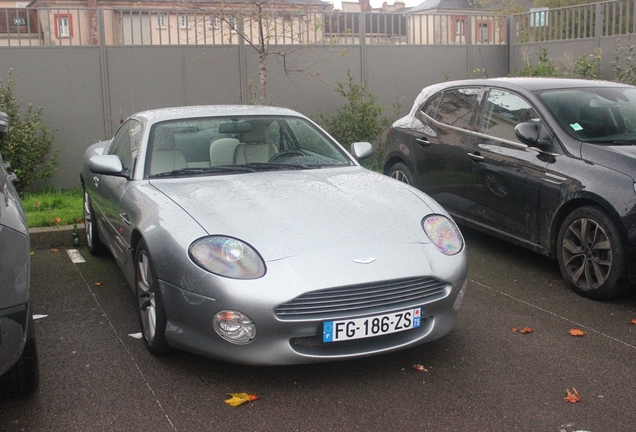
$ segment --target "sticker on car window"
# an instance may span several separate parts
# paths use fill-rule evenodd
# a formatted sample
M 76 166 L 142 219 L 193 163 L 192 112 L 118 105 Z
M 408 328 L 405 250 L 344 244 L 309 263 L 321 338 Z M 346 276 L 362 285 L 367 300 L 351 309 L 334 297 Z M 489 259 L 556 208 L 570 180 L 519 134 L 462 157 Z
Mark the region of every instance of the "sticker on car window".
M 578 132 L 579 131 L 583 129 L 578 123 L 572 123 L 574 124 L 570 124 L 570 126 L 573 130 Z

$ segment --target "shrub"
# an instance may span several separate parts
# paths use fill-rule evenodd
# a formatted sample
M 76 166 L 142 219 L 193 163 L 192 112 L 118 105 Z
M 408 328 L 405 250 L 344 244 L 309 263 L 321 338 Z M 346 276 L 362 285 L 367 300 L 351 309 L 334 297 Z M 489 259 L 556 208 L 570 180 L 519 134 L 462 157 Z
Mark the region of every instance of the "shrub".
M 620 45 L 620 39 L 617 39 L 615 47 L 615 59 L 610 63 L 612 63 L 616 81 L 629 84 L 636 85 L 636 64 L 634 53 L 636 46 L 631 43 L 631 35 L 629 35 L 625 48 Z
M 57 167 L 56 159 L 60 149 L 55 150 L 52 155 L 48 156 L 51 151 L 54 135 L 42 122 L 42 108 L 34 108 L 31 103 L 27 105 L 26 111 L 21 112 L 22 102 L 14 97 L 15 78 L 9 69 L 9 77 L 4 84 L 0 79 L 0 110 L 6 113 L 9 117 L 10 124 L 8 132 L 0 144 L 0 152 L 5 160 L 10 163 L 11 169 L 17 176 L 16 188 L 22 197 L 26 190 L 38 180 L 47 180 L 52 177 Z
M 389 127 L 392 122 L 390 118 L 382 117 L 383 108 L 375 105 L 377 97 L 367 91 L 366 86 L 355 83 L 350 71 L 347 72 L 348 83 L 337 83 L 336 91 L 349 102 L 336 110 L 336 115 L 331 118 L 327 118 L 320 113 L 320 120 L 323 126 L 334 138 L 346 147 L 355 142 L 371 142 L 375 149 L 374 156 L 364 161 L 363 165 L 370 169 L 381 170 L 382 148 L 380 134 Z

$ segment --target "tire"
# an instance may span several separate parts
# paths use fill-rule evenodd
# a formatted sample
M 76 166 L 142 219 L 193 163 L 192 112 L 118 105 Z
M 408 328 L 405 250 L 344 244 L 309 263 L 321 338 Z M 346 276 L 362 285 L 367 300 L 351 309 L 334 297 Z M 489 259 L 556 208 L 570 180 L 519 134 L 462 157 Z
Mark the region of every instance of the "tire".
M 583 296 L 596 299 L 609 299 L 618 297 L 626 293 L 626 263 L 624 245 L 619 232 L 611 218 L 601 208 L 590 206 L 585 206 L 575 210 L 567 216 L 563 222 L 558 235 L 557 254 L 561 271 L 572 290 Z
M 26 343 L 20 358 L 16 364 L 0 378 L 0 398 L 11 397 L 26 396 L 34 393 L 39 388 L 39 370 L 33 317 L 29 315 L 27 338 Z
M 83 189 L 84 217 L 84 222 L 86 234 L 86 243 L 90 254 L 94 256 L 100 256 L 105 254 L 107 248 L 101 240 L 99 236 L 96 218 L 93 211 L 89 195 L 85 187 Z
M 162 297 L 159 287 L 154 266 L 146 244 L 142 239 L 137 246 L 137 251 L 135 259 L 136 269 L 136 295 L 138 302 L 138 311 L 140 324 L 145 345 L 149 351 L 155 354 L 163 354 L 172 351 L 165 338 L 165 333 L 167 320 Z
M 401 163 L 395 163 L 391 168 L 389 172 L 389 176 L 397 180 L 415 187 L 417 186 L 415 179 L 411 171 L 405 164 Z

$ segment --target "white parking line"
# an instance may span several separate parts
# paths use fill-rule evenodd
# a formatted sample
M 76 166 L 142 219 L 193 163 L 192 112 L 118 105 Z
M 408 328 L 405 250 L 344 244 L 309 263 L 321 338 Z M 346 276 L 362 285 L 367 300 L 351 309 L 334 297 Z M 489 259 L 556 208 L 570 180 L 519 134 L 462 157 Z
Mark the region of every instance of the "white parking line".
M 81 255 L 78 250 L 72 249 L 68 249 L 67 252 L 70 258 L 73 263 L 83 263 L 86 261 L 85 260 Z

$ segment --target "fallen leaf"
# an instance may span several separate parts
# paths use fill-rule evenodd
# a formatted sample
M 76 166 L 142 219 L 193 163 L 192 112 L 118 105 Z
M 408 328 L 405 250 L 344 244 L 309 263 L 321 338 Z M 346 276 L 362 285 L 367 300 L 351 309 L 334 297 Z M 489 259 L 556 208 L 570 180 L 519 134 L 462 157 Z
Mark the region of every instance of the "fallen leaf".
M 577 336 L 579 337 L 584 335 L 585 333 L 581 330 L 577 328 L 572 328 L 569 332 L 569 334 L 573 336 Z
M 41 202 L 39 201 L 37 201 L 34 205 L 35 208 L 40 208 L 41 206 Z
M 62 221 L 62 219 L 58 217 L 59 218 L 54 218 L 54 222 L 57 224 L 60 224 Z
M 532 333 L 534 330 L 533 329 L 528 327 L 525 327 L 519 332 L 523 334 L 529 333 Z
M 566 389 L 566 396 L 564 400 L 571 403 L 576 403 L 580 401 L 580 397 L 578 392 L 574 387 L 572 392 L 571 393 L 569 389 Z
M 239 393 L 237 394 L 228 394 L 232 397 L 224 402 L 234 407 L 236 407 L 246 402 L 251 402 L 260 398 L 255 394 Z
M 50 252 L 53 253 L 58 253 L 59 251 L 59 249 L 55 248 L 50 249 Z
M 518 328 L 514 328 L 513 327 L 512 332 L 518 332 L 519 331 Z
M 427 370 L 423 365 L 419 364 L 414 364 L 412 367 L 412 369 L 418 371 L 422 371 L 427 372 Z
M 93 285 L 97 286 L 101 286 L 104 284 L 101 282 L 95 282 L 95 284 Z
M 636 318 L 635 318 L 631 320 L 631 324 L 632 324 L 636 325 Z
M 30 256 L 34 256 L 35 255 L 35 251 L 30 251 Z

